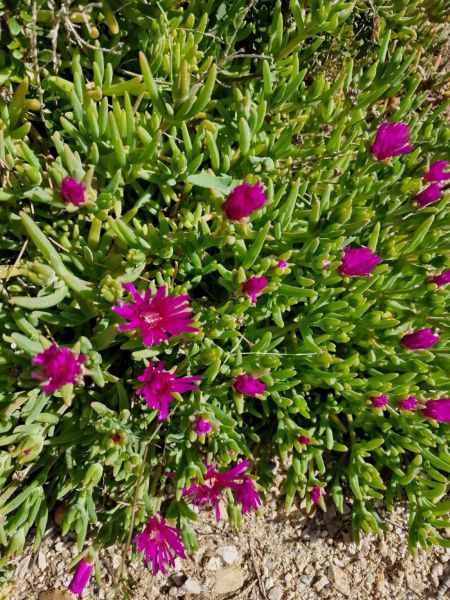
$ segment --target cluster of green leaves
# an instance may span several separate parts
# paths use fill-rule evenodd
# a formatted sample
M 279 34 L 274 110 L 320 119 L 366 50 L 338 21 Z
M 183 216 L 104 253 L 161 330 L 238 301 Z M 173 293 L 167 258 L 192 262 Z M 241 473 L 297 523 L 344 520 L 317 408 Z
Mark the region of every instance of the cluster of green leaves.
M 396 402 L 412 394 L 422 399 L 449 396 L 449 289 L 427 284 L 429 276 L 449 267 L 447 198 L 419 212 L 412 202 L 429 161 L 448 158 L 450 133 L 442 116 L 449 103 L 434 107 L 428 100 L 432 80 L 431 41 L 438 40 L 446 3 L 427 16 L 426 2 L 345 0 L 235 1 L 140 2 L 103 2 L 75 32 L 88 42 L 59 38 L 60 70 L 54 73 L 43 64 L 39 86 L 34 70 L 15 87 L 12 102 L 0 101 L 2 186 L 0 193 L 1 302 L 0 405 L 0 542 L 5 548 L 3 562 L 22 549 L 31 528 L 38 547 L 50 514 L 61 501 L 68 507 L 61 529 L 75 532 L 80 552 L 90 531 L 100 547 L 124 540 L 158 508 L 179 522 L 188 549 L 197 546 L 189 521 L 196 517 L 181 495 L 183 486 L 202 479 L 204 457 L 222 467 L 248 456 L 262 490 L 272 482 L 271 458 L 280 456 L 286 467 L 286 505 L 300 502 L 310 509 L 309 490 L 319 484 L 342 511 L 344 495 L 352 496 L 355 534 L 382 528 L 378 507 L 406 496 L 410 505 L 410 547 L 450 543 L 438 530 L 448 525 L 449 428 L 397 408 Z M 141 289 L 167 285 L 171 294 L 189 293 L 200 333 L 147 349 L 140 339 L 118 333 L 112 306 L 123 296 L 123 282 L 133 282 Z M 135 394 L 136 378 L 149 360 L 159 358 L 182 374 L 203 375 L 200 389 L 176 403 L 168 421 L 157 425 L 155 416 Z M 52 340 L 87 355 L 85 381 L 60 393 L 45 396 L 31 376 L 31 358 Z M 408 121 L 416 150 L 387 164 L 375 161 L 368 151 L 377 125 L 386 119 Z M 269 199 L 246 223 L 229 223 L 220 207 L 230 188 L 243 181 L 262 181 Z M 384 260 L 370 279 L 343 279 L 337 271 L 345 245 L 368 245 Z M 400 347 L 401 334 L 427 325 L 440 332 L 441 343 L 430 351 L 412 353 Z M 244 398 L 233 391 L 232 381 L 241 372 L 252 372 L 268 385 L 264 399 Z M 57 190 L 66 174 L 87 185 L 87 202 L 81 209 L 63 204 Z M 241 293 L 241 282 L 253 275 L 264 275 L 270 282 L 255 306 Z M 213 433 L 199 440 L 191 427 L 199 415 L 213 423 Z M 370 397 L 389 394 L 390 405 L 382 415 L 371 407 Z M 56 17 L 37 6 L 36 24 L 50 27 Z M 229 502 L 230 521 L 240 522 L 240 509 Z M 298 444 L 300 434 L 313 438 L 308 448 Z M 280 258 L 289 261 L 288 269 L 277 268 Z

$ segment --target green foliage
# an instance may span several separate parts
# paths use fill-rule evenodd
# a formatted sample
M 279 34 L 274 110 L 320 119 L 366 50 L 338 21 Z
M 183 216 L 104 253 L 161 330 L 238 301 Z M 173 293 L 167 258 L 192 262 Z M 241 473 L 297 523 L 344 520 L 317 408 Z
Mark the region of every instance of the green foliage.
M 50 36 L 56 17 L 39 2 L 36 18 L 40 78 L 31 61 L 7 66 L 14 96 L 0 103 L 0 159 L 2 166 L 0 226 L 1 266 L 0 447 L 0 541 L 5 548 L 3 563 L 21 551 L 31 529 L 38 547 L 49 515 L 61 501 L 69 506 L 61 530 L 75 533 L 80 552 L 89 531 L 99 547 L 126 540 L 133 525 L 138 528 L 158 509 L 178 520 L 189 548 L 197 546 L 188 522 L 196 516 L 181 497 L 182 488 L 202 476 L 204 456 L 223 467 L 248 456 L 262 490 L 273 481 L 269 457 L 280 456 L 287 469 L 285 487 L 287 508 L 297 501 L 310 508 L 309 490 L 319 483 L 342 511 L 344 494 L 353 497 L 354 534 L 382 529 L 378 500 L 390 505 L 405 495 L 410 503 L 410 549 L 449 542 L 437 532 L 446 525 L 450 435 L 448 428 L 396 407 L 396 401 L 413 394 L 420 399 L 449 396 L 449 289 L 426 284 L 428 277 L 449 267 L 448 204 L 445 199 L 419 212 L 412 202 L 430 160 L 449 159 L 449 131 L 442 116 L 449 104 L 433 105 L 428 96 L 436 81 L 430 58 L 434 43 L 439 43 L 446 3 L 434 3 L 427 17 L 427 2 L 399 0 L 327 0 L 263 2 L 202 0 L 122 3 L 112 0 L 62 22 L 53 56 Z M 171 294 L 189 293 L 200 332 L 151 349 L 117 330 L 112 306 L 123 296 L 123 282 L 133 282 L 140 287 L 168 285 Z M 201 389 L 175 403 L 169 421 L 160 424 L 135 393 L 136 377 L 155 356 L 180 373 L 203 375 Z M 31 377 L 31 358 L 54 340 L 88 356 L 83 384 L 50 396 L 41 392 Z M 377 125 L 387 118 L 409 122 L 416 150 L 387 164 L 375 161 L 369 151 Z M 220 206 L 236 182 L 260 180 L 266 188 L 269 202 L 245 224 L 227 221 Z M 350 243 L 372 247 L 384 260 L 370 279 L 343 279 L 337 271 L 344 247 Z M 412 353 L 399 346 L 401 334 L 427 326 L 440 331 L 441 343 L 431 350 Z M 242 372 L 254 372 L 268 385 L 263 399 L 243 398 L 232 390 L 231 381 Z M 59 196 L 59 185 L 66 174 L 86 184 L 88 201 L 82 208 L 67 207 Z M 255 307 L 241 292 L 241 282 L 255 274 L 270 281 Z M 201 415 L 215 427 L 206 440 L 197 439 L 191 425 Z M 3 12 L 15 39 L 28 16 Z M 370 406 L 370 397 L 387 393 L 392 403 L 383 415 Z M 239 523 L 239 508 L 229 505 L 230 521 Z M 313 438 L 308 448 L 298 444 L 299 434 Z M 279 258 L 289 261 L 288 269 L 277 268 Z

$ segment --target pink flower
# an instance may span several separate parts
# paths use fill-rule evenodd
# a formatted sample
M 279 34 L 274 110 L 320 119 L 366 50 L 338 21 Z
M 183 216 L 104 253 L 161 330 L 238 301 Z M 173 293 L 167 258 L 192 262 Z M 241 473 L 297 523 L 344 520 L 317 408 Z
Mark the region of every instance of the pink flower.
M 429 169 L 424 176 L 424 180 L 431 182 L 437 182 L 437 183 L 448 180 L 450 179 L 450 171 L 444 171 L 449 165 L 449 161 L 438 161 L 431 164 Z
M 175 557 L 186 558 L 185 548 L 182 541 L 180 529 L 170 527 L 162 517 L 155 516 L 150 519 L 143 532 L 134 538 L 132 542 L 137 544 L 137 553 L 144 551 L 145 555 L 145 561 L 147 565 L 151 560 L 151 568 L 153 576 L 160 572 L 165 574 L 165 565 L 170 564 L 173 568 L 175 565 Z
M 205 435 L 211 431 L 212 429 L 212 425 L 207 421 L 201 418 L 198 418 L 195 424 L 194 430 L 197 435 L 201 436 Z
M 433 333 L 431 329 L 425 328 L 406 335 L 401 339 L 401 344 L 411 350 L 427 349 L 433 346 L 438 343 L 440 339 L 438 335 Z
M 260 208 L 265 205 L 267 199 L 264 189 L 261 183 L 257 182 L 252 187 L 249 183 L 245 183 L 238 186 L 231 191 L 223 205 L 223 209 L 227 216 L 231 220 L 241 220 Z
M 94 565 L 87 562 L 87 561 L 84 557 L 77 565 L 76 569 L 71 582 L 68 589 L 74 594 L 81 594 L 85 588 L 89 581 Z
M 425 406 L 424 415 L 429 418 L 445 423 L 450 423 L 450 398 L 443 398 L 436 400 L 427 400 Z
M 307 446 L 308 445 L 309 445 L 311 441 L 310 437 L 302 435 L 298 438 L 299 443 Z
M 248 374 L 244 374 L 236 377 L 234 385 L 235 390 L 239 393 L 253 397 L 257 396 L 259 394 L 263 394 L 266 389 L 266 385 L 264 383 Z
M 376 266 L 382 261 L 381 257 L 375 254 L 368 248 L 364 247 L 352 248 L 348 246 L 344 249 L 344 253 L 341 264 L 339 267 L 339 271 L 342 276 L 361 276 L 368 277 Z
M 322 267 L 323 269 L 327 269 L 328 267 L 331 263 L 331 261 L 327 259 L 324 259 L 322 263 Z
M 122 287 L 132 295 L 133 301 L 130 305 L 119 301 L 117 306 L 113 307 L 113 311 L 129 323 L 117 326 L 120 331 L 138 329 L 143 338 L 144 344 L 148 346 L 159 345 L 163 340 L 167 340 L 172 336 L 177 336 L 183 333 L 194 333 L 199 330 L 192 326 L 191 308 L 188 303 L 188 295 L 166 297 L 166 286 L 159 288 L 153 298 L 151 290 L 147 289 L 142 296 L 132 283 L 125 283 Z
M 399 401 L 398 403 L 399 407 L 403 408 L 404 410 L 413 411 L 418 403 L 417 399 L 413 396 L 411 396 L 403 400 Z
M 74 179 L 67 176 L 62 180 L 60 188 L 60 194 L 62 198 L 65 203 L 70 203 L 77 206 L 84 204 L 85 186 L 83 183 L 79 183 Z
M 377 397 L 372 397 L 371 402 L 373 407 L 378 408 L 382 408 L 387 405 L 388 399 L 386 395 L 381 395 Z
M 247 477 L 243 476 L 249 465 L 248 460 L 243 460 L 229 470 L 224 472 L 218 472 L 213 465 L 206 464 L 206 472 L 203 476 L 204 484 L 192 484 L 190 487 L 183 490 L 183 496 L 191 496 L 194 504 L 198 506 L 202 506 L 211 503 L 215 511 L 216 520 L 220 521 L 220 513 L 219 502 L 225 489 L 228 488 L 235 492 L 235 498 L 237 502 L 242 504 L 242 509 L 244 513 L 256 508 L 261 502 L 252 481 Z
M 243 482 L 231 484 L 230 487 L 234 492 L 235 501 L 242 505 L 242 514 L 246 514 L 256 509 L 263 504 L 252 479 L 244 477 L 242 481 Z
M 263 277 L 252 277 L 245 281 L 242 285 L 243 292 L 249 295 L 252 303 L 257 303 L 257 295 L 267 286 L 268 280 Z
M 114 434 L 112 437 L 112 441 L 116 444 L 119 444 L 117 443 L 121 442 L 121 436 L 118 434 Z
M 32 364 L 38 366 L 38 370 L 32 373 L 32 377 L 46 383 L 42 387 L 43 391 L 47 393 L 51 393 L 58 390 L 68 383 L 75 384 L 81 373 L 81 367 L 87 358 L 81 354 L 76 356 L 67 348 L 59 348 L 57 344 L 54 344 L 42 352 L 37 354 L 32 360 Z
M 426 188 L 416 196 L 416 200 L 418 204 L 418 208 L 420 209 L 424 208 L 430 204 L 435 202 L 439 200 L 441 196 L 441 185 L 438 183 L 433 183 Z
M 449 283 L 450 283 L 450 270 L 446 270 L 440 274 L 432 277 L 430 281 L 434 283 L 440 287 Z
M 181 394 L 187 391 L 197 390 L 195 382 L 203 379 L 199 376 L 189 377 L 179 377 L 175 374 L 164 370 L 164 364 L 160 361 L 156 367 L 152 362 L 137 379 L 145 385 L 135 391 L 139 395 L 143 395 L 150 409 L 159 411 L 158 420 L 166 420 L 168 417 L 168 409 L 169 405 L 173 400 L 173 393 L 177 393 Z
M 279 260 L 277 264 L 278 268 L 283 269 L 285 269 L 288 265 L 287 261 L 283 260 Z
M 316 505 L 318 505 L 320 501 L 321 496 L 324 494 L 323 488 L 322 488 L 318 486 L 314 486 L 311 491 L 310 494 L 311 501 Z
M 411 152 L 415 148 L 411 145 L 409 145 L 410 137 L 409 129 L 407 124 L 399 123 L 384 123 L 379 126 L 375 141 L 372 146 L 371 153 L 379 160 L 384 160 L 391 157 Z

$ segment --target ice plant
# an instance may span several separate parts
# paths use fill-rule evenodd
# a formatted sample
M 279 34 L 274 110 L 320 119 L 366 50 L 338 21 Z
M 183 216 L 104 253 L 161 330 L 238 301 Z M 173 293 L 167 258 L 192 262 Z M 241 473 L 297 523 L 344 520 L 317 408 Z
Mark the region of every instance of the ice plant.
M 119 301 L 117 306 L 113 307 L 113 311 L 118 315 L 129 322 L 118 326 L 119 331 L 130 330 L 138 330 L 142 336 L 144 344 L 148 346 L 160 345 L 163 340 L 167 340 L 172 336 L 177 336 L 183 333 L 194 333 L 199 330 L 192 326 L 192 310 L 188 303 L 189 295 L 173 296 L 166 296 L 166 285 L 159 288 L 153 298 L 150 288 L 146 290 L 142 296 L 132 283 L 127 283 L 122 286 L 132 297 L 133 301 L 129 304 Z
M 219 502 L 222 496 L 224 490 L 228 488 L 235 492 L 235 500 L 242 504 L 242 508 L 244 513 L 256 508 L 261 502 L 252 481 L 243 475 L 248 468 L 249 464 L 247 460 L 244 460 L 239 463 L 227 471 L 223 472 L 218 472 L 214 465 L 206 464 L 206 472 L 203 476 L 204 484 L 192 484 L 190 487 L 183 490 L 183 496 L 190 496 L 193 503 L 198 506 L 203 506 L 207 504 L 212 504 L 215 512 L 216 521 L 220 521 L 220 513 Z
M 417 399 L 413 396 L 411 396 L 407 398 L 398 402 L 398 406 L 405 410 L 412 411 L 415 409 L 418 403 Z
M 251 277 L 242 284 L 242 288 L 244 292 L 250 296 L 251 302 L 255 304 L 257 301 L 257 297 L 262 290 L 266 287 L 268 282 L 266 278 L 262 277 Z
M 278 268 L 283 269 L 284 269 L 288 266 L 288 262 L 284 260 L 279 260 L 277 264 Z
M 42 388 L 44 392 L 49 393 L 55 392 L 67 384 L 75 384 L 81 373 L 82 364 L 86 361 L 86 357 L 81 354 L 77 356 L 72 353 L 70 349 L 66 348 L 61 348 L 56 344 L 52 344 L 51 346 L 35 356 L 32 360 L 32 365 L 37 366 L 37 370 L 32 373 L 32 377 L 39 380 L 43 383 Z
M 70 203 L 76 206 L 79 206 L 83 204 L 85 200 L 85 190 L 86 188 L 84 184 L 78 182 L 74 179 L 67 176 L 62 180 L 60 188 L 60 193 L 61 197 L 65 203 Z
M 234 385 L 235 390 L 239 393 L 253 397 L 254 397 L 260 394 L 263 394 L 266 389 L 266 385 L 264 383 L 248 374 L 243 374 L 238 376 L 237 375 Z
M 450 283 L 450 270 L 447 270 L 436 276 L 431 277 L 430 281 L 440 287 Z
M 302 435 L 298 438 L 299 443 L 303 445 L 309 445 L 311 441 L 310 437 Z
M 418 194 L 415 199 L 416 199 L 419 210 L 420 209 L 424 208 L 430 204 L 435 202 L 439 200 L 441 196 L 441 185 L 438 183 L 433 183 L 426 188 Z
M 310 494 L 311 501 L 316 505 L 320 504 L 320 499 L 321 497 L 324 493 L 322 488 L 318 486 L 314 486 L 311 491 Z
M 376 397 L 372 397 L 371 402 L 373 407 L 378 408 L 382 408 L 386 406 L 388 401 L 388 399 L 386 395 L 381 395 Z
M 86 558 L 83 558 L 77 565 L 76 569 L 68 589 L 72 593 L 77 595 L 81 594 L 84 590 L 89 581 L 94 566 L 95 565 L 87 562 Z
M 364 247 L 352 248 L 348 246 L 344 249 L 344 252 L 341 264 L 338 269 L 342 276 L 355 276 L 368 277 L 376 266 L 382 261 L 381 257 L 372 252 L 369 248 Z
M 371 153 L 379 160 L 384 160 L 391 157 L 411 152 L 415 148 L 409 144 L 411 136 L 410 135 L 408 125 L 403 123 L 383 123 L 378 128 L 375 140 L 371 148 Z
M 229 194 L 222 208 L 230 220 L 241 220 L 260 208 L 265 205 L 267 198 L 263 187 L 259 181 L 252 186 L 248 183 L 241 184 L 232 190 Z
M 179 529 L 169 526 L 163 517 L 155 516 L 150 519 L 143 532 L 134 538 L 132 542 L 136 544 L 138 553 L 144 551 L 145 561 L 147 565 L 151 562 L 151 570 L 154 577 L 159 572 L 165 574 L 165 565 L 175 566 L 175 557 L 186 558 L 186 554 Z
M 449 165 L 449 161 L 436 161 L 430 165 L 429 169 L 424 176 L 424 180 L 432 183 L 434 182 L 438 183 L 443 181 L 450 180 L 450 171 L 445 171 Z
M 170 403 L 174 400 L 173 395 L 175 392 L 181 394 L 187 391 L 191 391 L 197 389 L 196 383 L 202 379 L 200 376 L 186 377 L 179 377 L 174 373 L 165 370 L 162 361 L 156 365 L 153 363 L 146 367 L 141 375 L 137 377 L 138 381 L 142 382 L 143 386 L 135 391 L 139 395 L 143 395 L 150 409 L 158 411 L 158 420 L 166 420 L 168 417 L 168 410 Z
M 423 414 L 427 417 L 443 423 L 450 423 L 450 398 L 441 398 L 443 399 L 432 400 L 428 400 L 425 404 L 425 408 Z
M 411 350 L 427 349 L 433 346 L 438 343 L 440 339 L 438 335 L 433 333 L 431 329 L 425 328 L 406 335 L 401 339 L 401 344 L 407 348 Z
M 195 423 L 194 430 L 197 435 L 202 436 L 206 435 L 208 433 L 212 430 L 212 425 L 207 421 L 199 417 Z
M 230 484 L 230 488 L 234 491 L 234 495 L 235 501 L 242 505 L 242 514 L 247 514 L 253 510 L 257 510 L 262 504 L 261 499 L 256 489 L 254 482 L 250 478 L 244 477 L 242 481 L 243 482 Z

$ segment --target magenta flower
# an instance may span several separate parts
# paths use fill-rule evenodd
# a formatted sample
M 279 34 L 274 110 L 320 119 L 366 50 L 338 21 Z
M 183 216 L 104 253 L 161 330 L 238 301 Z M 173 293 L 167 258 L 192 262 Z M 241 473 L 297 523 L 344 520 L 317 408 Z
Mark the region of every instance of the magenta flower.
M 376 266 L 382 261 L 381 257 L 375 254 L 368 248 L 364 247 L 352 248 L 348 246 L 344 250 L 344 252 L 341 265 L 339 267 L 339 271 L 342 276 L 355 276 L 368 277 Z
M 440 287 L 450 283 L 450 270 L 446 270 L 440 274 L 432 277 L 430 280 L 433 284 L 434 283 Z
M 263 277 L 252 277 L 245 281 L 242 285 L 243 292 L 249 295 L 251 302 L 255 304 L 257 301 L 257 297 L 262 290 L 267 286 L 268 280 Z
M 231 220 L 241 220 L 260 208 L 265 205 L 267 198 L 263 186 L 258 182 L 252 186 L 248 183 L 245 183 L 238 186 L 231 191 L 223 205 L 223 209 L 227 216 Z
M 307 446 L 308 445 L 309 445 L 311 441 L 310 437 L 302 435 L 298 438 L 299 443 Z
M 433 346 L 438 343 L 440 339 L 438 335 L 433 333 L 431 329 L 425 328 L 406 335 L 401 339 L 401 344 L 407 348 L 411 350 L 427 349 Z
M 133 301 L 130 305 L 119 301 L 117 306 L 113 307 L 113 311 L 129 323 L 117 326 L 120 331 L 138 329 L 143 338 L 144 344 L 148 346 L 159 345 L 163 340 L 167 340 L 172 336 L 177 336 L 183 333 L 194 333 L 199 330 L 192 326 L 191 308 L 188 303 L 189 295 L 175 296 L 166 296 L 166 286 L 159 288 L 152 299 L 151 289 L 147 289 L 142 296 L 132 283 L 125 283 L 122 287 L 132 295 Z
M 256 508 L 261 502 L 252 482 L 249 484 L 250 478 L 243 476 L 249 465 L 248 460 L 243 460 L 229 470 L 224 472 L 218 472 L 213 465 L 206 464 L 206 472 L 203 476 L 204 483 L 199 485 L 193 483 L 190 487 L 183 490 L 183 496 L 191 496 L 192 502 L 198 506 L 203 506 L 210 503 L 214 507 L 216 520 L 220 521 L 220 513 L 219 502 L 225 489 L 228 488 L 234 491 L 236 501 L 242 504 L 242 508 L 244 513 Z
M 175 565 L 175 557 L 186 558 L 186 554 L 179 529 L 169 526 L 163 517 L 154 516 L 150 519 L 143 532 L 134 538 L 132 542 L 137 544 L 137 553 L 144 551 L 145 555 L 145 561 L 147 565 L 151 560 L 151 569 L 154 577 L 159 571 L 165 575 L 165 565 L 170 564 L 173 568 Z
M 418 403 L 417 399 L 413 396 L 411 396 L 403 400 L 402 400 L 398 402 L 398 406 L 405 410 L 412 411 L 414 410 Z
M 70 203 L 76 206 L 83 205 L 85 198 L 84 199 L 86 186 L 82 183 L 78 183 L 75 179 L 67 176 L 62 180 L 60 188 L 60 193 L 61 197 L 65 203 Z
M 67 348 L 59 348 L 57 344 L 53 344 L 49 348 L 38 354 L 32 359 L 32 365 L 39 367 L 36 371 L 32 373 L 32 377 L 46 384 L 42 386 L 43 391 L 47 393 L 51 393 L 60 389 L 65 385 L 70 383 L 75 384 L 81 373 L 81 367 L 87 357 L 81 354 L 76 356 Z
M 277 264 L 278 268 L 283 269 L 284 269 L 288 266 L 288 262 L 284 260 L 279 260 Z
M 157 366 L 153 363 L 150 364 L 137 379 L 145 385 L 136 390 L 136 394 L 143 395 L 150 409 L 159 411 L 158 420 L 166 420 L 168 417 L 168 410 L 170 403 L 174 400 L 173 393 L 177 393 L 181 394 L 187 391 L 191 391 L 197 389 L 195 382 L 202 380 L 201 376 L 187 377 L 179 377 L 174 373 L 164 370 L 164 364 L 160 361 Z
M 266 389 L 266 385 L 264 383 L 248 374 L 244 374 L 236 377 L 234 385 L 235 390 L 239 393 L 253 397 L 254 397 L 260 394 L 263 394 Z
M 257 510 L 262 504 L 261 499 L 256 489 L 254 482 L 250 478 L 244 477 L 241 483 L 231 483 L 230 487 L 234 492 L 235 501 L 242 505 L 242 514 L 247 514 L 253 510 Z
M 448 180 L 450 179 L 450 171 L 444 171 L 449 165 L 449 161 L 438 161 L 431 164 L 429 169 L 424 176 L 424 180 L 432 183 L 435 182 L 437 183 Z
M 323 488 L 322 488 L 318 486 L 314 486 L 311 491 L 310 494 L 311 501 L 316 505 L 318 505 L 320 501 L 321 496 L 324 494 Z
M 426 188 L 416 196 L 416 200 L 418 204 L 418 208 L 421 209 L 425 208 L 426 206 L 439 200 L 441 196 L 441 185 L 438 183 L 433 183 Z
M 387 405 L 388 399 L 386 395 L 381 395 L 377 397 L 372 397 L 371 402 L 373 407 L 378 408 L 382 408 Z
M 204 436 L 212 430 L 212 425 L 207 421 L 201 418 L 198 418 L 195 424 L 194 429 L 195 433 L 200 436 Z
M 450 423 L 450 398 L 443 398 L 436 400 L 428 400 L 425 404 L 424 415 L 429 418 L 445 423 Z
M 121 436 L 118 434 L 114 434 L 112 437 L 112 441 L 115 443 L 113 444 L 117 444 L 121 442 Z
M 77 565 L 76 569 L 71 582 L 68 589 L 72 593 L 77 595 L 82 593 L 89 581 L 94 565 L 87 562 L 87 561 L 84 557 Z
M 378 128 L 375 141 L 372 146 L 371 153 L 379 160 L 384 160 L 391 157 L 411 152 L 415 148 L 411 145 L 409 145 L 410 137 L 409 129 L 407 124 L 399 123 L 383 123 Z

